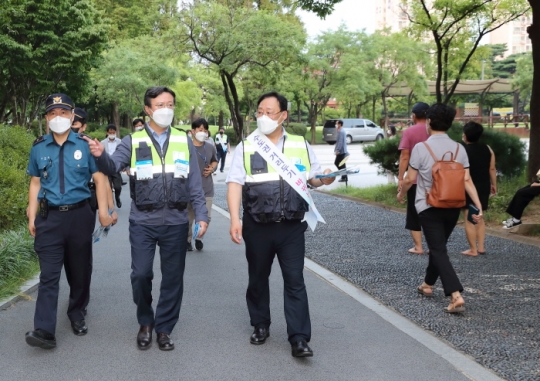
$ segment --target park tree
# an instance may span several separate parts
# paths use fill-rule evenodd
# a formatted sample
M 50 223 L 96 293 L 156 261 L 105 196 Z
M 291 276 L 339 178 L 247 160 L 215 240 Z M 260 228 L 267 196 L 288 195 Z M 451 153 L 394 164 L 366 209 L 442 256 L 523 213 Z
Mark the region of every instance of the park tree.
M 341 2 L 343 0 L 296 0 L 295 3 L 297 6 L 304 10 L 312 12 L 316 14 L 320 17 L 324 19 L 324 18 L 332 13 L 334 9 L 334 5 Z
M 230 7 L 217 2 L 200 0 L 186 6 L 181 10 L 180 21 L 181 26 L 176 41 L 180 44 L 185 45 L 192 55 L 202 64 L 210 67 L 218 73 L 223 86 L 223 93 L 229 108 L 234 129 L 239 137 L 243 135 L 243 116 L 240 109 L 240 96 L 237 82 L 239 74 L 244 70 L 255 67 L 268 68 L 274 63 L 280 61 L 283 65 L 296 58 L 305 40 L 305 34 L 300 24 L 293 22 L 289 22 L 278 15 L 262 10 L 240 7 Z
M 529 146 L 529 152 L 527 172 L 527 178 L 531 181 L 536 178 L 536 173 L 540 168 L 540 110 L 537 106 L 540 101 L 540 13 L 540 5 L 537 0 L 528 0 L 532 10 L 532 25 L 528 26 L 528 31 L 532 44 L 532 50 L 533 72 L 531 92 L 531 105 L 530 109 L 531 119 L 531 126 Z
M 86 93 L 89 87 L 89 70 L 99 64 L 102 52 L 106 45 L 108 28 L 90 0 L 11 0 L 0 7 L 0 79 L 0 123 L 10 120 L 15 124 L 26 126 L 36 118 L 48 94 L 55 92 L 66 92 L 76 101 Z
M 171 60 L 167 61 L 169 54 L 158 38 L 143 37 L 136 39 L 122 41 L 114 44 L 103 56 L 103 64 L 91 71 L 95 94 L 101 104 L 112 104 L 112 122 L 119 127 L 121 123 L 120 117 L 122 113 L 132 117 L 140 114 L 143 108 L 143 97 L 147 88 L 155 85 L 172 86 L 177 83 L 178 71 Z
M 468 64 L 478 48 L 482 38 L 489 33 L 518 18 L 529 10 L 526 0 L 402 0 L 402 10 L 407 16 L 411 24 L 410 30 L 413 36 L 420 38 L 426 38 L 430 36 L 435 46 L 436 76 L 436 96 L 437 102 L 448 103 L 452 97 L 456 88 L 463 76 Z M 456 70 L 452 68 L 452 59 L 457 54 L 462 54 Z

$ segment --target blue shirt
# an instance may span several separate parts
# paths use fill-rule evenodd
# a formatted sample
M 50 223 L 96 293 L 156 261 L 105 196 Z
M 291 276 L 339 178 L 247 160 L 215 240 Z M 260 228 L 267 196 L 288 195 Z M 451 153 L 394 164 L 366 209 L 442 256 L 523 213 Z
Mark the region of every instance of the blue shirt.
M 199 168 L 197 154 L 192 143 L 191 139 L 187 139 L 190 153 L 190 165 L 188 180 L 188 186 L 190 194 L 190 201 L 195 212 L 195 220 L 208 222 L 208 212 L 206 206 L 206 201 L 202 187 L 201 172 Z M 138 209 L 132 200 L 129 220 L 140 225 L 174 225 L 188 223 L 187 209 L 183 211 L 175 209 L 171 209 L 166 206 L 160 209 L 149 211 L 143 211 Z M 104 151 L 100 157 L 95 159 L 99 169 L 106 175 L 112 175 L 131 165 L 132 138 L 130 134 L 122 139 L 112 156 Z M 158 135 L 147 124 L 145 127 L 147 133 L 152 135 L 155 138 L 162 150 L 167 148 L 166 144 L 170 135 L 170 128 L 166 129 L 162 134 Z
M 41 187 L 38 196 L 38 201 L 45 197 L 52 206 L 75 204 L 91 197 L 88 183 L 94 173 L 98 171 L 96 164 L 89 150 L 88 143 L 77 134 L 71 131 L 67 139 L 62 146 L 58 145 L 51 134 L 43 136 L 43 140 L 32 147 L 27 170 L 28 175 L 40 178 Z
M 336 144 L 334 150 L 336 152 L 338 152 L 338 154 L 348 154 L 346 140 L 346 136 L 345 132 L 342 127 L 338 132 Z

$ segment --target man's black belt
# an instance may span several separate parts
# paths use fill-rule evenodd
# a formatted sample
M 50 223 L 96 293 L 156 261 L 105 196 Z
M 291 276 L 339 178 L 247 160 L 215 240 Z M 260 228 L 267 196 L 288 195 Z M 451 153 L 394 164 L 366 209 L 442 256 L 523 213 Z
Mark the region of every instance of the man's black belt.
M 80 202 L 75 204 L 63 205 L 58 206 L 50 205 L 49 206 L 49 210 L 67 211 L 76 209 L 82 207 L 86 205 L 88 201 L 86 200 L 84 200 Z

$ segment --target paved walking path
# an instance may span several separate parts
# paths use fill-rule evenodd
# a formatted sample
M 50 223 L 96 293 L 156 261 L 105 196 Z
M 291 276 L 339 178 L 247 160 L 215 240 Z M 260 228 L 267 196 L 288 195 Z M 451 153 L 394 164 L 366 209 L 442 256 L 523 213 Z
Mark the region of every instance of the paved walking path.
M 138 330 L 129 278 L 130 270 L 130 252 L 128 236 L 128 193 L 125 189 L 122 197 L 125 207 L 119 211 L 120 223 L 111 230 L 109 237 L 95 245 L 92 293 L 87 319 L 89 334 L 79 338 L 72 333 L 66 314 L 68 293 L 65 279 L 61 281 L 57 334 L 58 348 L 49 351 L 28 347 L 24 341 L 24 333 L 32 327 L 36 293 L 0 312 L 0 326 L 4 328 L 0 342 L 0 380 L 47 380 L 147 380 L 151 379 L 212 380 L 278 380 L 291 379 L 326 380 L 497 380 L 496 376 L 426 332 L 397 315 L 340 278 L 309 262 L 309 266 L 320 274 L 306 270 L 305 274 L 310 302 L 313 330 L 312 347 L 316 356 L 308 359 L 291 358 L 283 314 L 282 283 L 279 267 L 275 264 L 271 278 L 272 316 L 271 336 L 265 345 L 255 347 L 248 342 L 251 331 L 244 295 L 247 282 L 247 269 L 243 246 L 233 245 L 228 236 L 229 219 L 215 211 L 203 251 L 188 253 L 185 277 L 185 293 L 179 322 L 172 335 L 177 348 L 170 352 L 160 352 L 155 344 L 147 351 L 138 350 L 134 339 Z M 159 263 L 156 259 L 154 289 L 158 291 L 160 278 Z M 331 224 L 334 216 L 325 216 Z M 223 194 L 222 184 L 218 193 Z

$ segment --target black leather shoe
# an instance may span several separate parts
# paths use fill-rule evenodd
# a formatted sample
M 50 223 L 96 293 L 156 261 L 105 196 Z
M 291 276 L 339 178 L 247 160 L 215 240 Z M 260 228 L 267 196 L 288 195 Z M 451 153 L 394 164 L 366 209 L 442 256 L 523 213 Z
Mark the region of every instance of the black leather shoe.
M 193 248 L 191 242 L 187 242 L 187 246 L 186 250 L 189 251 L 193 251 Z
M 34 347 L 38 347 L 44 349 L 51 349 L 56 347 L 56 342 L 55 335 L 41 329 L 35 329 L 37 330 L 27 332 L 25 336 L 25 340 L 27 344 Z
M 121 208 L 122 204 L 121 200 L 119 198 L 118 200 L 117 198 L 116 203 L 117 208 Z
M 195 242 L 195 248 L 199 251 L 203 249 L 203 245 L 204 246 L 202 241 L 198 239 L 196 239 Z
M 122 185 L 126 185 L 127 183 L 128 182 L 122 181 Z
M 78 336 L 82 336 L 88 333 L 88 328 L 86 324 L 84 319 L 82 320 L 76 321 L 72 321 L 71 324 L 72 329 L 74 334 Z
M 301 340 L 291 344 L 292 350 L 292 356 L 295 357 L 311 357 L 313 356 L 313 352 L 305 340 Z
M 157 336 L 157 341 L 159 349 L 165 351 L 173 350 L 174 348 L 174 343 L 170 337 L 169 334 L 163 333 L 158 333 Z
M 137 345 L 139 349 L 144 350 L 149 349 L 152 343 L 152 326 L 141 326 L 137 336 Z
M 269 329 L 270 328 L 262 327 L 258 327 L 260 328 L 256 328 L 250 338 L 250 343 L 256 345 L 260 345 L 265 343 L 266 339 L 270 336 Z

